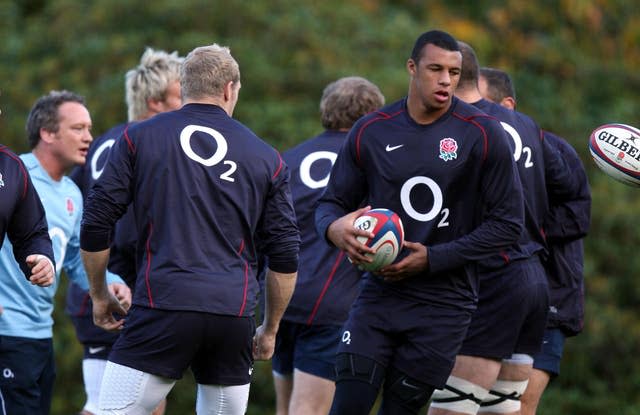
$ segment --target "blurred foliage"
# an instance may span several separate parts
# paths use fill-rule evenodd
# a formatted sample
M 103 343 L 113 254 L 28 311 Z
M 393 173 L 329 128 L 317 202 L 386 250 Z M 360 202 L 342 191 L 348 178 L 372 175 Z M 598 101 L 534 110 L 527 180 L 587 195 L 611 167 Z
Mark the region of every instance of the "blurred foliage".
M 640 52 L 640 15 L 636 3 L 624 0 L 479 0 L 475 1 L 365 0 L 340 1 L 280 0 L 157 0 L 149 3 L 124 0 L 0 0 L 0 109 L 0 140 L 19 152 L 28 150 L 24 133 L 24 122 L 34 100 L 49 90 L 66 88 L 84 94 L 92 113 L 95 135 L 126 119 L 124 73 L 136 64 L 145 46 L 186 54 L 195 47 L 215 42 L 230 46 L 241 67 L 243 88 L 235 116 L 281 151 L 321 131 L 318 104 L 324 85 L 342 75 L 362 75 L 379 85 L 390 103 L 406 94 L 408 78 L 404 65 L 417 35 L 429 29 L 440 28 L 473 45 L 483 65 L 509 70 L 518 89 L 519 110 L 534 116 L 540 125 L 568 139 L 581 154 L 591 180 L 593 196 L 593 225 L 586 243 L 587 316 L 583 334 L 568 340 L 561 375 L 550 387 L 541 402 L 540 414 L 640 414 L 640 362 L 634 355 L 640 349 L 639 286 L 635 281 L 640 263 L 635 253 L 640 237 L 640 222 L 636 218 L 640 203 L 637 190 L 609 179 L 592 164 L 587 147 L 588 134 L 598 125 L 613 121 L 639 126 Z M 67 317 L 61 312 L 64 291 L 61 287 L 56 314 L 55 339 L 58 373 L 53 415 L 75 413 L 82 407 L 81 351 Z M 248 414 L 273 414 L 274 402 L 269 363 L 256 365 Z M 188 373 L 170 393 L 168 415 L 194 413 L 195 385 Z

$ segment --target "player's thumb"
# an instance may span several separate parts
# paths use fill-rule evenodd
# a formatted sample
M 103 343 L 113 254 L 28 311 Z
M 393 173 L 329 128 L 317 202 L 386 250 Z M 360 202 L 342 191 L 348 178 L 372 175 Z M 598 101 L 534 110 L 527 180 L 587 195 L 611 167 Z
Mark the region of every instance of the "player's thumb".
M 117 300 L 114 304 L 114 308 L 113 312 L 120 315 L 127 315 L 127 311 L 123 305 L 118 301 Z
M 42 256 L 43 255 L 36 254 L 32 254 L 27 256 L 25 261 L 29 268 L 33 268 L 40 260 Z

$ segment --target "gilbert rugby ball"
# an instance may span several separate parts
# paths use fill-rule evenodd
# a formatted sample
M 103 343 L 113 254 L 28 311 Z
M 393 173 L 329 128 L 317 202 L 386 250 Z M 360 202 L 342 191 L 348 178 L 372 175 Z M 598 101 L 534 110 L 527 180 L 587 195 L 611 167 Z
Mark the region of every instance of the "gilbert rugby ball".
M 359 241 L 375 250 L 375 254 L 366 254 L 373 259 L 373 263 L 361 264 L 360 268 L 367 271 L 376 271 L 383 267 L 392 263 L 396 258 L 402 247 L 404 239 L 404 232 L 402 223 L 399 216 L 391 210 L 381 208 L 370 210 L 358 217 L 354 223 L 354 227 L 369 231 L 374 234 L 374 238 L 358 237 Z
M 623 124 L 607 124 L 598 127 L 591 134 L 589 141 L 589 149 L 595 163 L 601 170 L 614 179 L 626 184 L 634 186 L 640 186 L 640 130 L 634 127 Z

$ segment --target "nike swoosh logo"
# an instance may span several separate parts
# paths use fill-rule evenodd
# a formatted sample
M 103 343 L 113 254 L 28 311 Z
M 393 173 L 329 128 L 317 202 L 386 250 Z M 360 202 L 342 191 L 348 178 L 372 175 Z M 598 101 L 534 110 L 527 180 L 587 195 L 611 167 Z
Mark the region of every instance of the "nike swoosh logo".
M 388 152 L 393 151 L 400 148 L 404 146 L 404 144 L 400 144 L 400 145 L 393 146 L 387 145 L 386 147 L 386 151 Z
M 89 347 L 88 351 L 89 351 L 90 354 L 95 354 L 106 349 L 106 346 L 103 346 L 99 347 Z
M 420 387 L 413 385 L 407 382 L 406 378 L 402 380 L 401 384 L 407 387 L 415 390 L 419 390 L 420 388 Z

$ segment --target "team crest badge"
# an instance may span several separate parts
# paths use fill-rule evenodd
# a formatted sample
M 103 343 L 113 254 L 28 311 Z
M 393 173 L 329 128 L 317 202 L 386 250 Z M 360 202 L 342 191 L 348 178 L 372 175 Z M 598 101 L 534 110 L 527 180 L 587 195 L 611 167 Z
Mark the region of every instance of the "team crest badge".
M 2 174 L 0 172 L 0 188 L 3 187 L 4 187 L 4 183 Z
M 66 201 L 66 209 L 70 217 L 71 216 L 72 216 L 75 210 L 75 207 L 73 202 L 71 198 L 67 198 Z
M 443 159 L 444 161 L 448 161 L 453 160 L 457 158 L 457 152 L 458 146 L 456 141 L 452 138 L 443 138 L 440 142 L 440 153 L 439 158 Z

